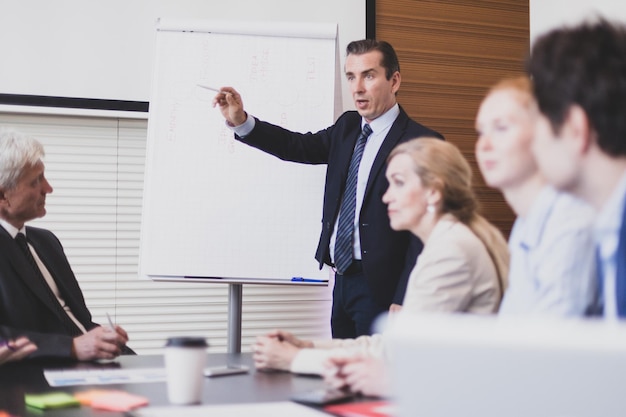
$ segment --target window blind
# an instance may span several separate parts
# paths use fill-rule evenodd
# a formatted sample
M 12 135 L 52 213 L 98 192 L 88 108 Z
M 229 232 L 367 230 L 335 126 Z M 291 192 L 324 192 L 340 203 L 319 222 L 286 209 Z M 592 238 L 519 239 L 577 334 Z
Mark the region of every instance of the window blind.
M 220 284 L 194 284 L 157 282 L 138 276 L 138 262 L 147 123 L 145 119 L 7 113 L 0 113 L 0 125 L 15 128 L 38 139 L 45 147 L 46 176 L 54 190 L 47 198 L 47 215 L 28 224 L 49 229 L 59 237 L 85 296 L 87 305 L 98 323 L 106 322 L 106 312 L 129 333 L 131 347 L 140 354 L 160 353 L 167 337 L 185 335 L 206 337 L 210 345 L 209 352 L 225 352 L 227 347 L 228 286 Z M 248 351 L 255 337 L 275 328 L 288 329 L 303 338 L 330 338 L 331 287 L 308 287 L 243 285 L 242 351 Z M 172 212 L 171 222 L 186 213 Z M 168 204 L 168 191 L 163 189 L 163 204 Z M 311 242 L 311 256 L 313 256 L 315 242 Z

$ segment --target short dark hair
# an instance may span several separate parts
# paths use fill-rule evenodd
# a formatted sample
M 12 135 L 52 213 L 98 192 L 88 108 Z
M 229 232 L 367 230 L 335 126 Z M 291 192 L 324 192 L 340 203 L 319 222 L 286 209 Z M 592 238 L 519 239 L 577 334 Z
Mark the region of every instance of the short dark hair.
M 361 55 L 373 51 L 377 51 L 381 52 L 382 56 L 381 66 L 386 69 L 386 77 L 389 81 L 396 71 L 400 71 L 399 61 L 396 53 L 393 47 L 387 41 L 380 41 L 373 39 L 365 39 L 361 40 L 353 41 L 347 45 L 346 51 L 346 55 L 354 54 L 355 55 Z
M 526 64 L 526 69 L 534 84 L 534 91 L 540 110 L 549 120 L 554 131 L 559 132 L 572 105 L 578 105 L 584 110 L 595 134 L 598 145 L 602 151 L 612 156 L 626 156 L 626 26 L 599 18 L 593 22 L 587 22 L 571 27 L 564 27 L 550 31 L 536 40 Z

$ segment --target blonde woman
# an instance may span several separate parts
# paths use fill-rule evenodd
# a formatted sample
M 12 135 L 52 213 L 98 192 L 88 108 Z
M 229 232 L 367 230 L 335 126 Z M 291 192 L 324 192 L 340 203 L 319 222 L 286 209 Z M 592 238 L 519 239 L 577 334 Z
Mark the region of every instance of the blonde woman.
M 390 154 L 386 176 L 390 184 L 382 200 L 387 204 L 391 227 L 395 230 L 409 230 L 424 242 L 424 247 L 411 274 L 403 304 L 403 310 L 426 312 L 464 312 L 482 314 L 497 313 L 506 286 L 508 266 L 508 253 L 505 240 L 499 231 L 478 214 L 476 199 L 471 186 L 471 168 L 456 146 L 434 138 L 420 138 L 399 145 Z M 276 331 L 259 338 L 254 346 L 254 357 L 257 368 L 287 370 L 298 373 L 320 374 L 324 372 L 324 361 L 331 357 L 381 356 L 383 348 L 382 336 L 378 334 L 351 339 L 335 339 L 323 341 L 303 341 L 288 332 Z

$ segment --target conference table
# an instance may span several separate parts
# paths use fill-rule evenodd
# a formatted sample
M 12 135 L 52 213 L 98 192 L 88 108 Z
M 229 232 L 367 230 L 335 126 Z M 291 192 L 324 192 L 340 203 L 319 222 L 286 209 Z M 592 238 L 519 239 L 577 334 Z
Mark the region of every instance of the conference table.
M 168 406 L 166 382 L 117 384 L 92 386 L 85 385 L 60 387 L 49 387 L 43 373 L 44 369 L 154 368 L 164 366 L 163 355 L 138 355 L 136 356 L 123 356 L 110 363 L 70 363 L 22 362 L 10 363 L 0 366 L 0 409 L 17 416 L 26 417 L 84 417 L 88 416 L 107 417 L 122 417 L 124 413 L 96 410 L 88 406 L 43 411 L 25 406 L 24 399 L 25 394 L 41 393 L 53 391 L 61 391 L 71 393 L 94 389 L 117 389 L 149 398 L 150 406 Z M 204 383 L 203 400 L 204 405 L 253 403 L 289 400 L 291 395 L 324 387 L 321 377 L 295 375 L 285 372 L 259 372 L 254 369 L 251 353 L 212 353 L 207 355 L 207 366 L 216 366 L 228 364 L 244 364 L 250 366 L 250 372 L 244 374 L 206 378 Z

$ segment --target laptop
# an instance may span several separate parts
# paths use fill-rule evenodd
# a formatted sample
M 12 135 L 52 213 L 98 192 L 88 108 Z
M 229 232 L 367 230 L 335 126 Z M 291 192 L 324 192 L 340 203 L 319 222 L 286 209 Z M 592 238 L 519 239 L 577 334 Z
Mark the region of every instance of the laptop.
M 492 417 L 620 417 L 626 416 L 626 324 L 602 321 L 529 319 L 459 315 L 434 316 L 401 314 L 385 326 L 391 364 L 392 390 L 397 407 L 397 417 L 452 417 L 469 416 Z

